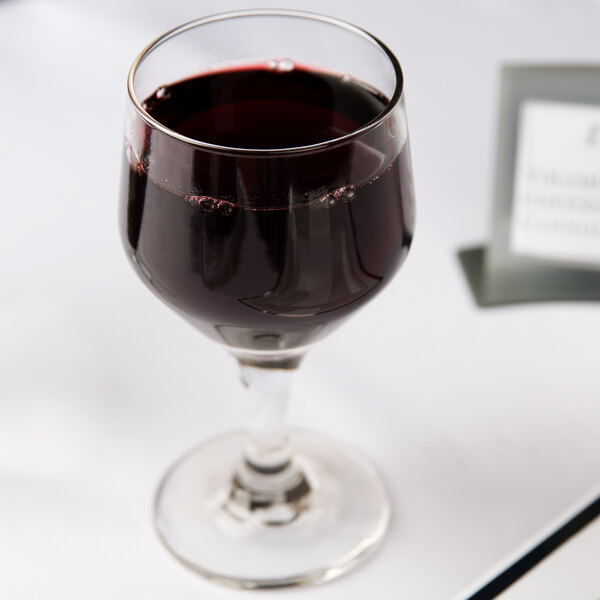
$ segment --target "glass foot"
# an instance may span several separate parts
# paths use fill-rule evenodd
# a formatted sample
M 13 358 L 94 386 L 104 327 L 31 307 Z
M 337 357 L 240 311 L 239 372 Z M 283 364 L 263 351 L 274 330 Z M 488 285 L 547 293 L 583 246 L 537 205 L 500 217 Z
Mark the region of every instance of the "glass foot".
M 293 485 L 277 497 L 256 495 L 240 486 L 236 473 L 243 451 L 244 435 L 240 432 L 218 437 L 194 449 L 171 468 L 160 485 L 155 503 L 155 522 L 158 533 L 169 550 L 183 563 L 213 581 L 240 588 L 270 588 L 323 582 L 339 576 L 355 566 L 371 553 L 381 540 L 389 522 L 390 506 L 386 490 L 378 474 L 367 461 L 348 447 L 326 437 L 311 433 L 292 433 L 290 442 L 294 453 Z

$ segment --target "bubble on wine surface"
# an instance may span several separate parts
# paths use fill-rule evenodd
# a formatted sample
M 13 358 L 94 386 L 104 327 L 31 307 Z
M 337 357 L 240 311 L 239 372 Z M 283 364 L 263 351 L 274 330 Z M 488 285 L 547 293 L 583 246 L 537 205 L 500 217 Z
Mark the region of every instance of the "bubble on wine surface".
M 334 193 L 330 193 L 321 198 L 320 202 L 322 206 L 328 207 L 332 207 L 336 205 L 337 201 L 337 199 Z
M 194 195 L 186 195 L 185 198 L 186 201 L 193 206 L 201 209 L 206 212 L 214 212 L 217 208 L 217 204 L 214 199 L 206 196 Z
M 344 83 L 348 83 L 352 80 L 351 76 L 347 74 L 343 74 L 341 78 L 341 79 Z
M 170 98 L 171 94 L 171 91 L 166 87 L 161 87 L 157 90 L 156 94 L 156 98 L 159 99 L 166 99 Z
M 200 201 L 200 206 L 204 212 L 213 212 L 216 210 L 217 206 L 214 200 L 209 198 L 205 198 Z
M 348 201 L 352 199 L 355 195 L 354 186 L 347 186 L 339 189 L 335 194 L 337 198 L 343 201 Z
M 349 185 L 340 188 L 321 197 L 319 201 L 320 204 L 325 207 L 332 207 L 341 202 L 348 202 L 352 200 L 356 194 L 355 190 L 356 186 L 354 185 Z
M 233 212 L 233 207 L 230 203 L 223 201 L 218 204 L 218 208 L 222 215 L 228 216 L 232 214 Z
M 282 73 L 289 72 L 293 71 L 295 69 L 295 65 L 294 61 L 288 58 L 285 58 L 278 61 L 276 66 L 275 70 Z

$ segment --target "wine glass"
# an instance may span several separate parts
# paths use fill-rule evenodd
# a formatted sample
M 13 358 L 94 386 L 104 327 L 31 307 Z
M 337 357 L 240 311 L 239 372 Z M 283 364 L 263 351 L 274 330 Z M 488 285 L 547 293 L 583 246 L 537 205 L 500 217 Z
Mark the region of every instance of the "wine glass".
M 386 490 L 373 466 L 348 447 L 320 434 L 288 431 L 285 415 L 292 376 L 310 344 L 327 335 L 389 282 L 405 258 L 413 235 L 414 203 L 401 70 L 396 58 L 384 44 L 362 29 L 336 19 L 292 10 L 235 11 L 197 20 L 167 32 L 140 53 L 129 72 L 123 180 L 120 209 L 122 238 L 134 270 L 155 294 L 191 324 L 227 348 L 239 362 L 252 416 L 245 431 L 222 435 L 195 448 L 175 464 L 163 479 L 156 497 L 155 524 L 164 543 L 178 559 L 212 580 L 244 588 L 288 586 L 329 580 L 348 570 L 371 552 L 383 537 L 391 512 Z

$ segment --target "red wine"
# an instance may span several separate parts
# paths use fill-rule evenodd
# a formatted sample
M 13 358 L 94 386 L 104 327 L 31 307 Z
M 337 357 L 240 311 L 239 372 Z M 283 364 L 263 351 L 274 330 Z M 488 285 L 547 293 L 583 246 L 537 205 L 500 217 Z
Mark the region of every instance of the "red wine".
M 379 117 L 388 101 L 376 91 L 342 76 L 295 67 L 289 70 L 258 66 L 208 73 L 159 88 L 143 103 L 148 115 L 176 134 L 205 143 L 194 146 L 139 119 L 131 137 L 137 150 L 129 149 L 122 190 L 122 230 L 128 253 L 140 276 L 161 298 L 207 334 L 234 347 L 273 350 L 301 346 L 325 334 L 344 317 L 374 296 L 389 280 L 405 258 L 413 233 L 413 200 L 407 144 L 387 122 L 329 146 L 325 142 L 351 134 Z

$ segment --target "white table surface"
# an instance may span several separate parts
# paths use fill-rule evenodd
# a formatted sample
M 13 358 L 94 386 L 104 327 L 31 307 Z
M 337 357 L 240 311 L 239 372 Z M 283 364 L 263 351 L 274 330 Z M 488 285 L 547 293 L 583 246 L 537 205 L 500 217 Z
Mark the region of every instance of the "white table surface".
M 535 304 L 482 310 L 475 306 L 457 261 L 457 250 L 489 240 L 499 66 L 503 61 L 600 61 L 600 1 L 473 0 L 369 1 L 306 0 L 296 5 L 356 22 L 385 40 L 403 62 L 418 202 L 417 236 L 405 268 L 383 294 L 329 338 L 311 350 L 297 378 L 290 420 L 354 444 L 379 466 L 392 493 L 394 516 L 387 542 L 373 559 L 348 576 L 322 586 L 293 591 L 243 593 L 209 584 L 176 562 L 161 546 L 151 524 L 152 497 L 159 477 L 173 460 L 200 440 L 243 424 L 240 395 L 234 360 L 160 304 L 140 283 L 126 261 L 117 233 L 117 202 L 126 72 L 133 58 L 146 43 L 170 27 L 195 17 L 243 6 L 293 6 L 290 2 L 113 0 L 0 0 L 0 597 L 7 599 L 206 598 L 267 598 L 448 600 L 598 483 L 600 476 L 600 305 L 592 303 Z

